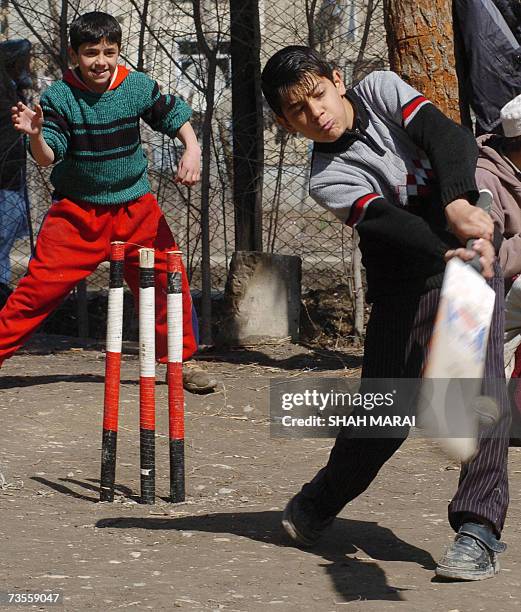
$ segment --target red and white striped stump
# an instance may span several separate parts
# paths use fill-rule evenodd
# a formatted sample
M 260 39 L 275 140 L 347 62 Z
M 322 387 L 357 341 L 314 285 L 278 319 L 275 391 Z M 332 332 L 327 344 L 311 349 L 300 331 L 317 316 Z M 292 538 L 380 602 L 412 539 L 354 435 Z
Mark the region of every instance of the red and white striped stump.
M 123 286 L 125 247 L 125 242 L 113 242 L 111 246 L 110 259 L 110 271 L 106 341 L 106 353 L 102 450 L 100 486 L 100 501 L 112 502 L 114 498 L 119 402 L 123 317 L 123 305 L 124 293 Z
M 142 248 L 139 252 L 139 346 L 140 376 L 140 464 L 141 486 L 141 502 L 145 504 L 155 504 L 155 290 L 154 249 Z
M 174 503 L 184 502 L 185 498 L 185 468 L 184 445 L 184 394 L 182 378 L 183 331 L 182 310 L 182 272 L 181 253 L 177 251 L 169 251 L 167 255 L 167 312 L 168 346 L 167 378 L 168 390 L 169 422 L 170 474 L 170 500 Z

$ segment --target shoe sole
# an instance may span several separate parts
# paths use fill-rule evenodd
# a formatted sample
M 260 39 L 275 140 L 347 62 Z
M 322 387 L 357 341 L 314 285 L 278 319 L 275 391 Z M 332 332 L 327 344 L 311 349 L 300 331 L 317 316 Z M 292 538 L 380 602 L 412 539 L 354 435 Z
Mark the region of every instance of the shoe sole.
M 302 535 L 298 530 L 295 525 L 292 519 L 291 513 L 291 509 L 293 502 L 292 498 L 284 510 L 282 519 L 281 523 L 284 529 L 291 539 L 297 544 L 303 547 L 310 547 L 314 545 L 317 540 L 311 540 Z
M 458 572 L 447 567 L 436 567 L 435 572 L 436 576 L 450 580 L 459 581 L 478 581 L 491 578 L 498 574 L 500 570 L 499 562 L 496 561 L 495 565 L 492 570 L 486 573 L 480 572 L 466 572 L 464 571 Z

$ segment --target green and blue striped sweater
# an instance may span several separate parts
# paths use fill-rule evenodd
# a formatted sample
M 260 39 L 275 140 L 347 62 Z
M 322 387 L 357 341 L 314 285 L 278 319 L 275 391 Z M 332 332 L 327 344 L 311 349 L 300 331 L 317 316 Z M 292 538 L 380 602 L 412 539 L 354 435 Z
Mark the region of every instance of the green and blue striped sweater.
M 129 71 L 123 66 L 118 66 L 118 70 L 109 89 L 101 94 L 95 93 L 86 88 L 73 71 L 68 71 L 62 80 L 51 85 L 42 95 L 41 104 L 44 114 L 43 137 L 54 153 L 56 163 L 51 174 L 51 182 L 58 195 L 74 200 L 104 205 L 119 204 L 133 200 L 149 192 L 151 188 L 147 174 L 147 161 L 141 144 L 140 119 L 144 120 L 154 130 L 174 137 L 179 129 L 191 116 L 191 109 L 182 99 L 171 95 L 162 95 L 156 82 L 143 73 Z

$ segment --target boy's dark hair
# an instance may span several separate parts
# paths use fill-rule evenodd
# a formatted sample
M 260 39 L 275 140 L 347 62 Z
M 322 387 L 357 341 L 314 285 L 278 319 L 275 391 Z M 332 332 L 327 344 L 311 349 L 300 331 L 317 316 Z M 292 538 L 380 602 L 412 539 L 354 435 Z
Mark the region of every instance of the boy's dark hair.
M 97 43 L 104 39 L 110 43 L 114 43 L 121 47 L 122 35 L 122 31 L 119 23 L 114 17 L 106 13 L 98 11 L 93 11 L 82 15 L 73 21 L 70 27 L 69 32 L 70 44 L 73 50 L 77 53 L 81 45 L 87 43 Z
M 334 67 L 314 50 L 305 46 L 287 46 L 274 54 L 267 62 L 262 72 L 261 87 L 267 102 L 276 115 L 283 116 L 282 103 L 289 90 L 294 90 L 296 85 L 304 93 L 310 92 L 315 84 L 313 77 L 325 77 L 332 81 Z

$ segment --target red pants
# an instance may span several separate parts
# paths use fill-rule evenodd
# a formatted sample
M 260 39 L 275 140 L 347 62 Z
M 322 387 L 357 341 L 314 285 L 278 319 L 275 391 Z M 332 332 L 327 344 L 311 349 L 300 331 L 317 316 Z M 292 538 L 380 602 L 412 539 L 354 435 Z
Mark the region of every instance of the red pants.
M 18 350 L 37 328 L 79 282 L 94 272 L 100 263 L 109 259 L 111 241 L 121 241 L 127 243 L 125 257 L 125 279 L 133 294 L 137 304 L 139 293 L 139 262 L 138 249 L 142 247 L 154 248 L 156 260 L 156 358 L 161 362 L 167 362 L 166 300 L 166 251 L 178 248 L 162 212 L 153 195 L 147 194 L 134 201 L 120 205 L 93 205 L 85 203 L 78 204 L 64 198 L 53 203 L 42 225 L 37 241 L 35 253 L 29 264 L 27 275 L 23 277 L 0 313 L 0 363 Z M 183 305 L 183 360 L 188 359 L 197 349 L 192 327 L 191 298 L 185 269 L 183 270 L 182 283 Z

